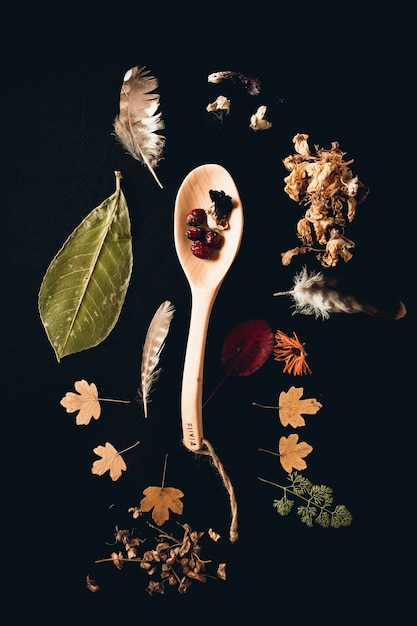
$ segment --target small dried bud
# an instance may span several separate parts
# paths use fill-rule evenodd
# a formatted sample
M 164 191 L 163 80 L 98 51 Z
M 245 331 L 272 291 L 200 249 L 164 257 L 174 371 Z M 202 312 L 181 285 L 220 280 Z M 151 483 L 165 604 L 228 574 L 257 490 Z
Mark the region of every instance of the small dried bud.
M 216 532 L 211 528 L 209 528 L 208 533 L 209 537 L 214 541 L 216 542 L 221 538 L 220 534 L 219 534 Z
M 150 581 L 146 589 L 146 590 L 149 594 L 150 595 L 154 595 L 152 594 L 156 593 L 163 595 L 165 593 L 164 586 L 161 582 L 154 581 Z
M 133 519 L 138 519 L 142 514 L 142 512 L 140 508 L 138 507 L 130 507 L 128 510 L 129 513 L 133 513 L 132 514 Z
M 226 563 L 220 563 L 217 570 L 217 574 L 218 578 L 222 580 L 226 580 Z
M 182 557 L 180 563 L 181 567 L 184 573 L 186 573 L 191 569 L 188 558 Z
M 169 549 L 170 548 L 170 544 L 166 542 L 161 542 L 157 544 L 156 549 L 157 552 L 160 553 Z
M 207 581 L 207 577 L 203 574 L 201 574 L 192 570 L 189 570 L 186 575 L 190 578 L 198 581 L 204 583 Z
M 182 545 L 180 548 L 178 553 L 180 557 L 184 556 L 185 554 L 189 552 L 191 548 L 191 544 L 190 539 L 187 535 L 183 541 Z
M 87 575 L 86 580 L 86 584 L 88 589 L 92 592 L 96 592 L 100 590 L 100 586 L 96 583 L 96 581 L 92 579 L 89 575 Z
M 135 558 L 137 555 L 136 549 L 134 547 L 130 547 L 127 551 L 127 557 L 130 559 Z
M 192 581 L 188 578 L 185 575 L 181 580 L 178 587 L 178 592 L 182 594 L 186 593 L 191 585 L 192 583 Z
M 123 566 L 123 560 L 122 562 L 123 556 L 121 552 L 118 553 L 114 552 L 110 555 L 114 564 L 117 568 L 117 569 L 121 570 Z

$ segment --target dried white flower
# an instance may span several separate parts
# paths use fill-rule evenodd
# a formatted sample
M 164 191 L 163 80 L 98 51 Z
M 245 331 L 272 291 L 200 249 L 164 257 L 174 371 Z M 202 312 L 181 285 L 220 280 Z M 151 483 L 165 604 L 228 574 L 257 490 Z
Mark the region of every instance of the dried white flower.
M 231 102 L 227 97 L 221 95 L 217 97 L 215 101 L 207 105 L 206 109 L 209 113 L 210 112 L 218 110 L 225 110 L 226 114 L 230 114 Z
M 272 123 L 265 119 L 267 108 L 264 104 L 263 106 L 258 107 L 257 111 L 252 115 L 250 119 L 250 123 L 249 127 L 255 131 L 262 130 L 266 130 L 272 127 Z

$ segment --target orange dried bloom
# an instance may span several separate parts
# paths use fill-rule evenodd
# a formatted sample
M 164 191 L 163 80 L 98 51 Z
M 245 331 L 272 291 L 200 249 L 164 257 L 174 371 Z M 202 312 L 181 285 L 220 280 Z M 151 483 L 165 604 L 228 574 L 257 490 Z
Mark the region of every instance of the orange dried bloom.
M 306 358 L 307 354 L 303 345 L 294 331 L 293 333 L 293 337 L 289 337 L 282 331 L 278 330 L 275 334 L 274 359 L 277 361 L 283 361 L 285 364 L 283 372 L 296 375 L 312 374 L 311 370 L 307 363 Z

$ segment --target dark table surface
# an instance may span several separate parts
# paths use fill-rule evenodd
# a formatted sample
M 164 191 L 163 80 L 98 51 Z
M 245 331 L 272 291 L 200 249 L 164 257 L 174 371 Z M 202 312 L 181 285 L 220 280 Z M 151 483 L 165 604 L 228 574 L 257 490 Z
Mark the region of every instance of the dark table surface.
M 3 298 L 4 391 L 3 416 L 3 571 L 7 625 L 41 619 L 44 624 L 141 623 L 228 624 L 232 622 L 340 624 L 378 624 L 388 616 L 407 626 L 415 613 L 411 569 L 415 552 L 414 385 L 415 295 L 415 142 L 414 39 L 409 4 L 345 6 L 343 12 L 332 3 L 292 4 L 275 2 L 198 5 L 192 11 L 180 2 L 165 8 L 120 3 L 119 7 L 98 4 L 14 8 L 5 30 L 11 30 L 12 41 L 3 52 L 2 140 Z M 204 429 L 234 486 L 238 506 L 239 540 L 232 545 L 227 540 L 230 517 L 228 495 L 216 470 L 205 456 L 191 454 L 182 446 L 179 404 L 181 377 L 190 308 L 190 292 L 176 256 L 173 239 L 173 208 L 178 187 L 190 170 L 204 163 L 220 163 L 233 175 L 244 206 L 245 226 L 241 249 L 217 296 L 208 332 L 203 395 L 208 396 L 224 374 L 219 354 L 226 334 L 242 321 L 258 318 L 290 335 L 294 330 L 306 344 L 312 373 L 297 380 L 272 359 L 248 378 L 230 377 L 204 409 Z M 292 313 L 290 300 L 273 298 L 273 292 L 290 288 L 293 276 L 303 265 L 322 270 L 314 256 L 295 258 L 289 267 L 282 266 L 280 252 L 296 245 L 295 225 L 300 209 L 283 191 L 286 171 L 281 160 L 292 152 L 295 133 L 308 133 L 311 144 L 327 148 L 337 140 L 370 192 L 347 233 L 356 243 L 353 259 L 336 267 L 340 274 L 399 297 L 407 305 L 407 317 L 397 321 L 360 314 L 336 314 L 326 321 Z M 38 315 L 37 294 L 47 266 L 67 237 L 86 215 L 114 191 L 114 170 L 120 170 L 132 224 L 134 266 L 128 293 L 117 325 L 103 344 L 57 362 Z M 174 591 L 151 597 L 146 593 L 147 575 L 134 565 L 119 571 L 111 564 L 94 564 L 111 553 L 115 529 L 135 526 L 126 509 L 138 503 L 146 486 L 160 484 L 165 455 L 168 459 L 166 481 L 184 492 L 184 512 L 173 519 L 201 531 L 212 527 L 223 536 L 203 556 L 227 562 L 228 581 L 195 582 L 185 596 Z M 345 504 L 354 516 L 349 528 L 306 527 L 294 511 L 282 519 L 271 505 L 281 492 L 257 477 L 281 483 L 286 476 L 276 457 L 259 452 L 259 448 L 275 451 L 285 430 L 275 412 L 253 407 L 252 402 L 275 405 L 281 390 L 298 385 L 324 405 L 297 433 L 314 447 L 304 474 L 314 483 L 331 486 L 335 504 Z M 157 170 L 164 186 L 161 191 L 147 170 L 125 153 L 112 135 L 123 74 L 134 65 L 146 65 L 158 79 L 167 148 Z M 117 404 L 103 407 L 101 420 L 80 428 L 58 402 L 82 378 L 96 383 L 102 396 L 135 399 L 143 340 L 154 310 L 168 298 L 177 308 L 162 359 L 163 371 L 152 396 L 151 415 L 145 422 L 138 402 L 123 410 Z M 128 470 L 118 482 L 90 474 L 94 446 L 109 440 L 123 447 L 139 439 L 143 443 L 127 458 Z M 261 79 L 261 95 L 252 97 L 237 83 L 209 84 L 209 73 L 229 68 Z M 217 126 L 204 108 L 221 93 L 232 99 L 231 115 Z M 258 105 L 267 105 L 273 128 L 256 134 L 247 125 Z M 102 586 L 98 594 L 86 590 L 87 573 Z

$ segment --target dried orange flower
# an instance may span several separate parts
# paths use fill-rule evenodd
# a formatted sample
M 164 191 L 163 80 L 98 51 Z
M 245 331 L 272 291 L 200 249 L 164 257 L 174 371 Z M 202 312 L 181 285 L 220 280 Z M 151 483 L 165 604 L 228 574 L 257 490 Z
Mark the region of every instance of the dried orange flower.
M 275 334 L 274 359 L 277 361 L 283 361 L 285 364 L 283 372 L 296 375 L 312 374 L 311 370 L 307 363 L 306 358 L 307 354 L 304 349 L 304 344 L 301 343 L 294 331 L 292 337 L 287 336 L 283 331 L 277 330 Z

